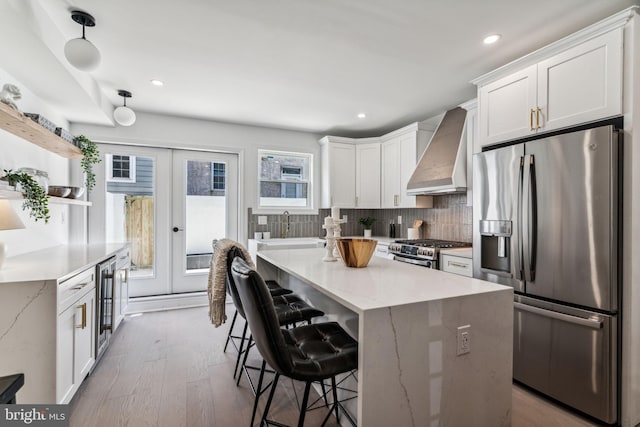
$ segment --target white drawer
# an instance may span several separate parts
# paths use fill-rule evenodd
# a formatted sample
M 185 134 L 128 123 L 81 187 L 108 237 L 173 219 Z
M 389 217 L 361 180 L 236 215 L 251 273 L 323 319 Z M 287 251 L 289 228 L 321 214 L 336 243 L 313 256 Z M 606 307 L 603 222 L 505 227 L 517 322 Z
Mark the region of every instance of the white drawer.
M 449 255 L 442 255 L 441 264 L 441 270 L 447 272 L 469 277 L 473 277 L 472 266 L 472 259 Z
M 58 285 L 58 313 L 60 313 L 89 291 L 95 288 L 95 268 L 92 267 L 63 282 Z

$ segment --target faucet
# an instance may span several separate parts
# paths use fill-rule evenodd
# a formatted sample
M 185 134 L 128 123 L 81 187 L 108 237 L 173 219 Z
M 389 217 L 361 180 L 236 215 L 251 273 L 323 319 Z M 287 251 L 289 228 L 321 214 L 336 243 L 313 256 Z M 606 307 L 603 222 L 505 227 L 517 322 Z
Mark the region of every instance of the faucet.
M 281 226 L 281 238 L 286 238 L 288 233 L 290 229 L 290 220 L 289 216 L 290 214 L 287 209 L 283 213 L 284 217 L 285 215 L 286 223 L 286 229 L 282 223 Z M 283 223 L 285 222 L 283 219 Z

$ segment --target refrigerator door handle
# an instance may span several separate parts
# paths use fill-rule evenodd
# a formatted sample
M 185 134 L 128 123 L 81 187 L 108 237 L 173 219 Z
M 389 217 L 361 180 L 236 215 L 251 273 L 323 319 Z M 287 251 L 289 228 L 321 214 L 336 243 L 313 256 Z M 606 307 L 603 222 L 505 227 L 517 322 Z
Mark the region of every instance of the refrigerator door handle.
M 517 165 L 518 169 L 517 174 L 517 180 L 513 196 L 515 217 L 516 218 L 511 237 L 513 242 L 511 246 L 512 253 L 511 256 L 512 262 L 511 269 L 516 280 L 523 280 L 522 271 L 522 247 L 521 243 L 522 231 L 522 218 L 521 214 L 522 198 L 523 161 L 521 156 Z
M 537 223 L 535 181 L 535 164 L 533 155 L 524 155 L 524 162 L 523 187 L 522 212 L 522 243 L 524 263 L 524 279 L 530 283 L 535 280 L 535 261 L 536 245 Z
M 517 302 L 514 302 L 514 308 L 536 314 L 541 316 L 555 319 L 595 329 L 602 329 L 603 325 L 603 321 L 596 319 L 587 319 L 544 309 L 529 305 Z

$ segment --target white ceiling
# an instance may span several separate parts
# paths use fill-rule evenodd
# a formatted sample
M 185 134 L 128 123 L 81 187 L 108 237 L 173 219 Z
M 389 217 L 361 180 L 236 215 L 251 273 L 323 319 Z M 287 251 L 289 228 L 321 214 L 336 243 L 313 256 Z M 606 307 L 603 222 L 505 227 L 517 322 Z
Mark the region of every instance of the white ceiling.
M 122 102 L 116 91 L 123 88 L 134 93 L 128 103 L 134 110 L 347 136 L 372 136 L 430 117 L 476 96 L 470 80 L 640 1 L 636 0 L 482 0 L 236 0 L 1 0 L 0 5 L 0 37 L 15 43 L 0 42 L 0 65 L 72 121 L 112 125 L 111 111 Z M 81 27 L 70 19 L 70 10 L 82 10 L 94 15 L 98 25 L 87 29 L 87 37 L 102 53 L 102 65 L 92 73 L 79 72 L 68 64 L 63 55 L 64 41 L 81 36 Z M 504 36 L 496 45 L 484 46 L 481 38 L 495 32 Z M 150 79 L 164 80 L 165 87 L 151 86 Z M 367 119 L 357 119 L 356 114 L 366 112 Z

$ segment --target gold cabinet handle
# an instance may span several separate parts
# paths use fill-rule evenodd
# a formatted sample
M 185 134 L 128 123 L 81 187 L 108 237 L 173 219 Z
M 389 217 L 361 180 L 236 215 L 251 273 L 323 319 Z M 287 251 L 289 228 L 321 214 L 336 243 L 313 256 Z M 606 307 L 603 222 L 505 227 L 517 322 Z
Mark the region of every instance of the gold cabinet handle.
M 533 131 L 535 130 L 533 123 L 533 116 L 535 112 L 535 111 L 532 107 L 530 110 L 530 130 Z
M 358 206 L 359 198 L 357 195 L 355 198 L 355 204 L 356 208 Z
M 538 106 L 536 109 L 536 129 L 540 129 L 541 128 L 540 123 L 540 116 L 541 110 Z
M 398 195 L 394 195 L 394 206 L 398 206 Z
M 86 283 L 82 283 L 70 289 L 75 290 L 81 290 L 92 282 L 84 282 Z
M 80 306 L 77 307 L 82 309 L 82 317 L 81 324 L 80 326 L 76 325 L 76 328 L 83 329 L 85 329 L 87 325 L 87 305 L 88 304 L 84 303 Z

